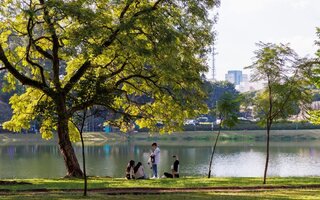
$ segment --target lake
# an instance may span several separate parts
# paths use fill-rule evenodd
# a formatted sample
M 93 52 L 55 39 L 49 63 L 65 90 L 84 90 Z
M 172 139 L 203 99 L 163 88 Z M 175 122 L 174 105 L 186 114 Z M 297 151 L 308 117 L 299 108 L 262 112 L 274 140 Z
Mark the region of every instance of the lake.
M 43 142 L 35 142 L 2 142 L 0 146 L 0 178 L 57 178 L 65 175 L 65 167 L 58 147 L 55 142 Z M 148 174 L 151 174 L 151 170 L 147 167 L 147 162 L 152 141 L 145 141 L 135 140 L 122 142 L 98 145 L 90 145 L 85 148 L 87 163 L 87 174 L 94 176 L 124 177 L 124 173 L 127 162 L 131 159 L 142 162 Z M 223 141 L 218 144 L 214 158 L 212 170 L 213 176 L 224 177 L 262 177 L 265 161 L 265 149 L 264 142 L 242 141 Z M 271 142 L 270 162 L 268 175 L 285 177 L 288 176 L 320 176 L 320 141 L 316 140 L 310 141 L 297 141 Z M 169 171 L 173 160 L 171 155 L 178 155 L 180 162 L 180 172 L 181 176 L 206 176 L 208 172 L 208 164 L 212 148 L 210 147 L 211 141 L 195 140 L 185 140 L 174 142 L 161 141 L 158 141 L 161 151 L 161 155 L 160 172 Z M 75 150 L 81 163 L 81 146 L 75 144 Z

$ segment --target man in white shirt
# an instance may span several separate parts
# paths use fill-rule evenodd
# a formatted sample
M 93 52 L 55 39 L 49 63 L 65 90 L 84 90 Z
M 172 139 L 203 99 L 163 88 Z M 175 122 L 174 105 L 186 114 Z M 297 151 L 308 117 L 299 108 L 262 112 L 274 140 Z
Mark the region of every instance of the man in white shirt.
M 158 176 L 158 170 L 157 166 L 159 165 L 160 161 L 160 150 L 157 144 L 158 143 L 153 143 L 152 145 L 152 149 L 153 151 L 151 155 L 152 167 L 153 174 L 153 178 L 157 178 Z

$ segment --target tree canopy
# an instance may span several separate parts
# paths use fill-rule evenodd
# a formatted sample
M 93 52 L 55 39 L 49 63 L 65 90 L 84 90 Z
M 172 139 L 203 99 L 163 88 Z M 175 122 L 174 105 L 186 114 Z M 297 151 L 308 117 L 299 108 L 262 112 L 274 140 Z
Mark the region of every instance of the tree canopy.
M 160 121 L 164 122 L 163 131 L 169 131 L 183 124 L 183 118 L 190 118 L 206 111 L 204 100 L 205 95 L 201 88 L 201 81 L 200 73 L 207 70 L 206 57 L 213 40 L 212 28 L 213 22 L 209 17 L 208 10 L 217 5 L 218 1 L 212 0 L 145 0 L 141 1 L 127 0 L 30 0 L 23 1 L 12 0 L 3 0 L 0 4 L 0 70 L 4 71 L 7 84 L 6 89 L 14 89 L 18 82 L 26 87 L 24 94 L 12 96 L 10 101 L 13 111 L 13 118 L 4 124 L 5 128 L 16 131 L 29 127 L 30 121 L 36 118 L 40 121 L 40 132 L 44 138 L 51 138 L 53 130 L 57 130 L 60 147 L 66 162 L 77 163 L 74 153 L 69 154 L 70 147 L 69 140 L 77 140 L 79 135 L 70 120 L 74 113 L 95 105 L 101 106 L 110 112 L 117 113 L 118 118 L 112 122 L 126 130 L 126 125 L 134 120 L 141 127 L 154 127 Z M 149 97 L 147 101 L 138 101 L 137 98 L 143 96 Z
M 29 87 L 23 95 L 16 95 L 10 100 L 15 114 L 10 122 L 4 124 L 8 128 L 16 131 L 22 128 L 27 128 L 29 122 L 37 115 L 41 115 L 43 130 L 48 130 L 55 126 L 53 96 L 57 93 L 64 93 L 67 97 L 67 113 L 70 117 L 74 112 L 92 105 L 101 105 L 112 111 L 123 114 L 120 121 L 127 121 L 132 118 L 138 118 L 139 126 L 151 126 L 158 121 L 166 121 L 167 126 L 191 114 L 195 114 L 193 110 L 205 109 L 196 99 L 205 96 L 199 89 L 200 78 L 199 73 L 207 70 L 204 55 L 208 52 L 212 39 L 211 28 L 212 24 L 208 17 L 208 11 L 204 6 L 213 7 L 214 1 L 157 1 L 63 1 L 55 0 L 43 1 L 7 1 L 1 2 L 2 12 L 0 57 L 7 72 L 6 78 L 14 88 L 16 80 Z M 152 98 L 151 102 L 135 102 L 134 96 L 146 95 Z M 49 131 L 45 137 L 49 137 Z M 24 111 L 28 113 L 23 115 Z

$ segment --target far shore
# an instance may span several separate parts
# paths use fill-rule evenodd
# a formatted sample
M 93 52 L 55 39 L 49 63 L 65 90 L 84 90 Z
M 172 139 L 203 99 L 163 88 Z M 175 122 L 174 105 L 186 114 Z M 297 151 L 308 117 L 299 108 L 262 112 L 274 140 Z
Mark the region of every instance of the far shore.
M 84 136 L 86 145 L 95 145 L 115 144 L 125 142 L 134 142 L 138 144 L 148 144 L 152 141 L 157 141 L 164 144 L 173 145 L 180 141 L 184 141 L 184 143 L 195 145 L 200 144 L 206 146 L 207 142 L 209 146 L 217 135 L 217 131 L 187 131 L 185 132 L 177 132 L 169 134 L 167 133 L 163 134 L 157 133 L 137 132 L 125 133 L 116 133 L 90 132 L 84 133 Z M 320 129 L 310 129 L 306 130 L 271 130 L 271 140 L 273 143 L 284 142 L 290 145 L 296 145 L 296 143 L 320 143 Z M 244 142 L 251 144 L 252 143 L 260 143 L 264 144 L 265 138 L 265 130 L 238 130 L 226 131 L 222 131 L 219 141 L 221 145 L 228 143 L 235 143 L 233 144 Z M 34 144 L 44 145 L 49 144 L 56 144 L 56 137 L 50 140 L 42 139 L 40 134 L 0 133 L 0 145 L 17 144 L 17 145 Z M 80 143 L 76 143 L 76 145 L 80 145 Z

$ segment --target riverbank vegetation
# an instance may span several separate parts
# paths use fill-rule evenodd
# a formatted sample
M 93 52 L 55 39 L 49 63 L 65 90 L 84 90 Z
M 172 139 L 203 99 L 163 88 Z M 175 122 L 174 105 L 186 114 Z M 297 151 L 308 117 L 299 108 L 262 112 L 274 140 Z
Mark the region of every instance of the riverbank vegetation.
M 175 133 L 162 135 L 158 133 L 138 133 L 130 134 L 128 137 L 129 140 L 140 141 L 166 141 L 170 142 L 171 141 L 183 140 L 194 141 L 192 140 L 208 141 L 212 143 L 212 139 L 216 138 L 216 131 L 198 131 L 196 132 L 177 132 Z M 271 141 L 311 141 L 320 139 L 319 129 L 313 129 L 311 130 L 274 130 L 270 138 Z M 230 131 L 224 130 L 221 133 L 219 140 L 224 141 L 232 141 L 236 142 L 237 141 L 241 142 L 246 141 L 250 141 L 265 142 L 265 130 L 234 130 Z
M 133 141 L 138 144 L 145 144 L 149 146 L 150 142 L 156 141 L 168 145 L 175 145 L 182 141 L 187 141 L 186 145 L 194 145 L 211 146 L 216 136 L 216 131 L 189 131 L 185 132 L 177 132 L 169 134 L 152 133 L 144 132 L 140 132 L 128 134 L 122 133 L 114 133 L 92 132 L 84 133 L 85 144 L 91 146 L 96 146 L 108 144 L 112 144 L 130 141 Z M 320 138 L 319 129 L 312 129 L 310 130 L 274 130 L 270 138 L 271 141 L 278 142 L 285 142 L 294 144 L 297 142 L 306 142 L 310 143 L 317 142 Z M 239 142 L 258 143 L 264 143 L 266 137 L 265 135 L 265 131 L 261 130 L 231 130 L 233 131 L 222 130 L 219 140 L 223 146 L 226 143 L 231 144 L 229 143 L 235 144 Z M 48 141 L 42 140 L 40 134 L 14 134 L 8 133 L 6 134 L 0 134 L 0 145 L 15 144 L 24 144 L 28 141 L 28 144 L 55 144 L 56 138 Z M 80 145 L 80 143 L 76 143 L 75 145 Z

